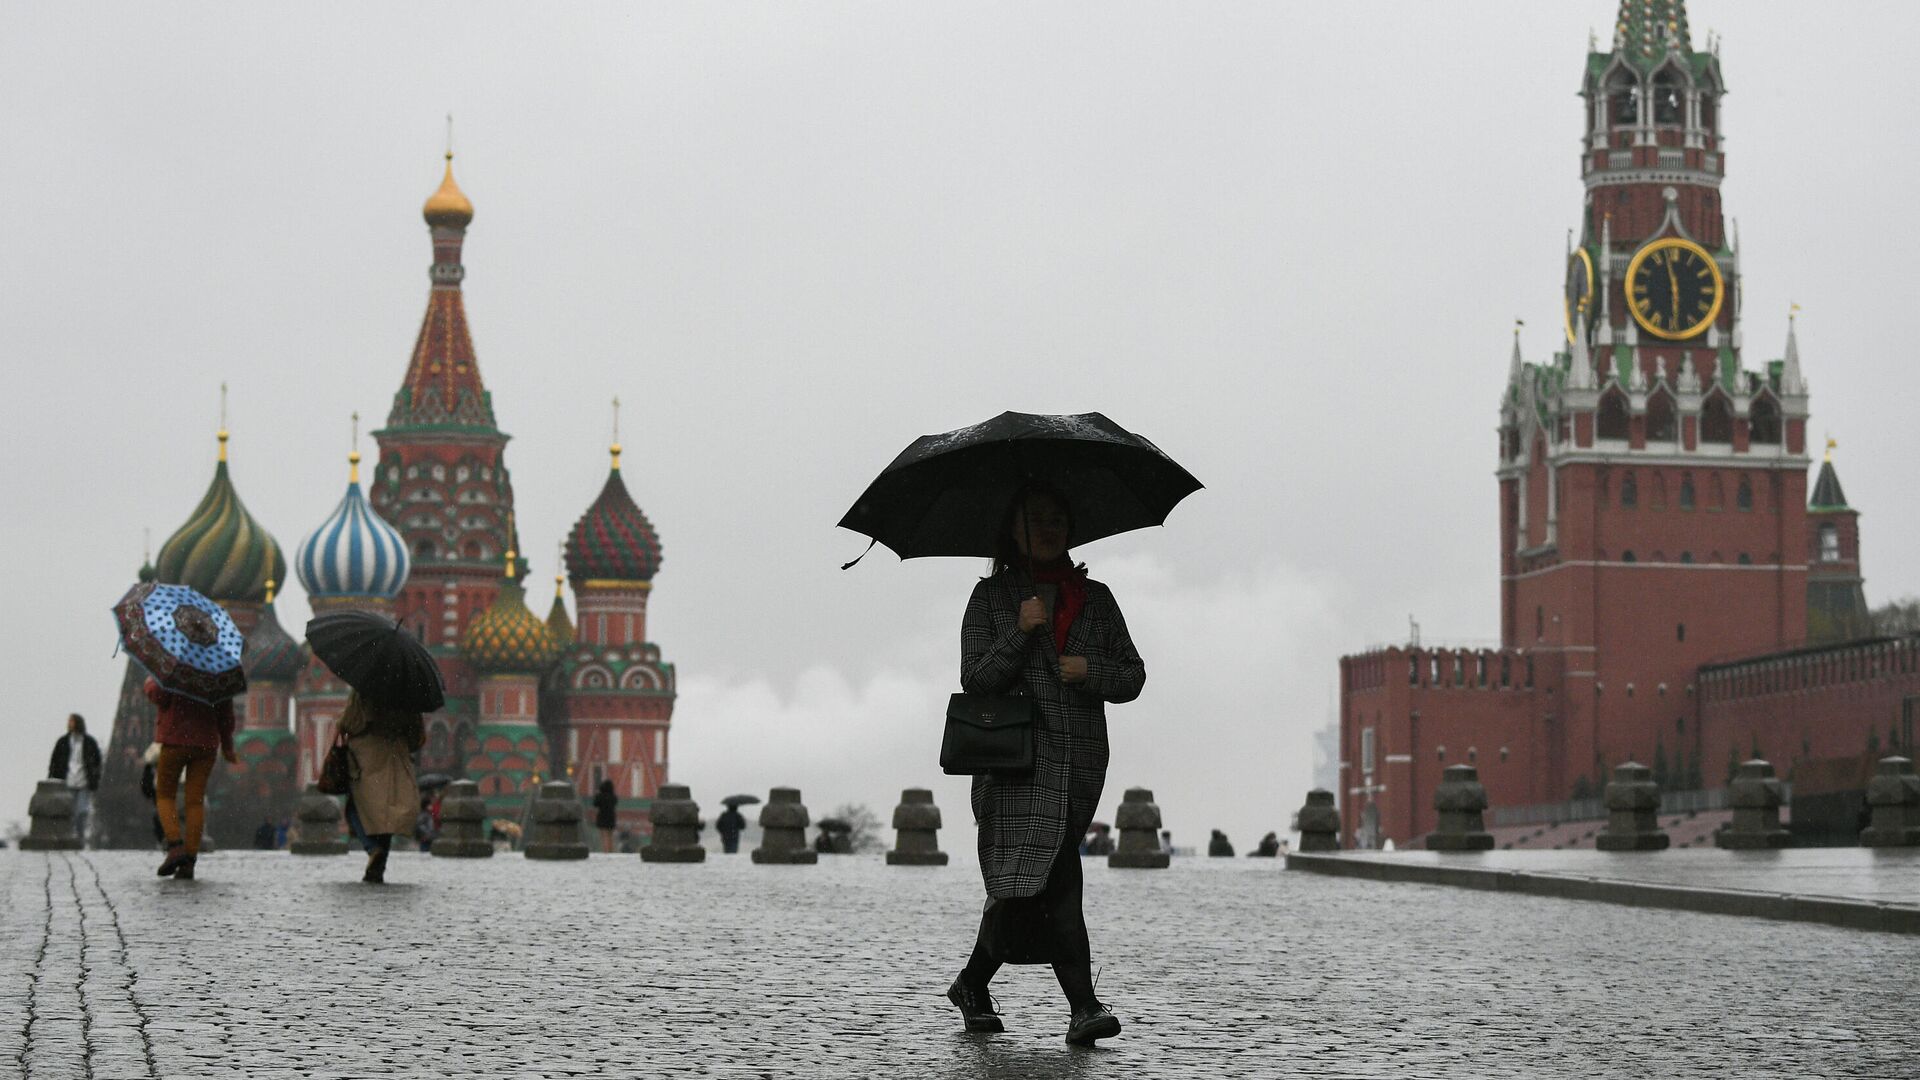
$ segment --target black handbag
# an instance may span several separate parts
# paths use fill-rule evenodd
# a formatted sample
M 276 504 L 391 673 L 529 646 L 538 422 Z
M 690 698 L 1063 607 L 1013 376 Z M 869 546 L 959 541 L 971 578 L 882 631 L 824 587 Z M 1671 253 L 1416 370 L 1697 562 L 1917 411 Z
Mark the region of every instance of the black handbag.
M 955 693 L 949 698 L 940 757 L 942 771 L 949 775 L 1029 775 L 1034 767 L 1034 724 L 1037 714 L 1033 698 L 1022 695 L 982 695 Z
M 325 757 L 315 785 L 319 792 L 329 795 L 343 795 L 349 793 L 351 786 L 350 751 L 345 733 L 339 732 Z

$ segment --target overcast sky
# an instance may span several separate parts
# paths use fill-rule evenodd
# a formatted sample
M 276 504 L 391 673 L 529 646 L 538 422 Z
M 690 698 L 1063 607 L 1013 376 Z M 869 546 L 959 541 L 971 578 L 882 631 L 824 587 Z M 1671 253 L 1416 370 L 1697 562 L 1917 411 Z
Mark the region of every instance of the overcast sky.
M 1578 87 L 1589 27 L 1608 37 L 1613 0 L 1566 2 L 1301 4 L 318 5 L 8 6 L 0 39 L 0 397 L 9 448 L 0 528 L 14 583 L 0 821 L 18 819 L 69 710 L 107 732 L 120 675 L 109 609 L 140 565 L 142 528 L 160 542 L 184 521 L 211 478 L 220 381 L 231 383 L 232 473 L 245 502 L 289 554 L 340 498 L 351 413 L 384 419 L 423 312 L 431 250 L 418 208 L 438 182 L 445 113 L 455 113 L 456 174 L 477 208 L 466 246 L 466 310 L 502 428 L 535 582 L 551 581 L 554 546 L 604 480 L 610 397 L 624 400 L 627 481 L 666 545 L 649 628 L 680 672 L 671 772 L 701 799 L 794 782 L 816 811 L 858 800 L 886 814 L 905 785 L 935 786 L 955 853 L 972 850 L 963 783 L 938 775 L 939 710 L 957 681 L 958 621 L 979 562 L 874 557 L 842 574 L 863 541 L 832 523 L 907 441 L 1001 411 L 1099 411 L 1154 440 L 1208 484 L 1159 529 L 1076 551 L 1116 591 L 1150 671 L 1145 696 L 1112 712 L 1108 811 L 1128 785 L 1152 786 L 1180 843 L 1222 826 L 1244 847 L 1285 822 L 1308 786 L 1312 731 L 1330 721 L 1339 654 L 1405 637 L 1411 612 L 1429 642 L 1492 643 L 1498 634 L 1494 430 L 1515 317 L 1530 360 L 1555 348 L 1564 239 L 1580 210 Z M 1748 367 L 1780 355 L 1789 300 L 1798 302 L 1814 434 L 1835 433 L 1845 488 L 1861 517 L 1869 602 L 1920 592 L 1911 334 L 1920 76 L 1913 5 L 1693 0 L 1693 28 L 1724 35 L 1729 212 L 1740 221 Z M 297 634 L 306 598 L 290 587 L 279 616 Z

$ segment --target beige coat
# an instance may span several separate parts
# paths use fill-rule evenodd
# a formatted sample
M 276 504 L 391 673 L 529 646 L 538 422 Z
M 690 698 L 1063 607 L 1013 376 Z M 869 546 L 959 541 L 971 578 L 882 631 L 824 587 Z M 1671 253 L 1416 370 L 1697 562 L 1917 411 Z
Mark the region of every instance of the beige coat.
M 421 805 L 412 754 L 425 740 L 418 715 L 380 715 L 354 695 L 341 717 L 339 729 L 347 735 L 351 768 L 351 797 L 366 832 L 371 835 L 388 834 L 412 835 Z M 403 736 L 396 729 L 408 729 Z

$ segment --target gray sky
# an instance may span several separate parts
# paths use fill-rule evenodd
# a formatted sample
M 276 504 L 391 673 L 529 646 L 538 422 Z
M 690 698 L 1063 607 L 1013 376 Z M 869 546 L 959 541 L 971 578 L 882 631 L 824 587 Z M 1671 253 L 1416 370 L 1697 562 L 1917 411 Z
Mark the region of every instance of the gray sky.
M 1113 712 L 1108 804 L 1128 785 L 1151 785 L 1181 843 L 1223 826 L 1243 846 L 1284 823 L 1308 785 L 1312 731 L 1329 720 L 1339 654 L 1404 636 L 1411 611 L 1430 641 L 1487 642 L 1498 636 L 1494 426 L 1514 317 L 1534 360 L 1555 347 L 1564 238 L 1580 209 L 1578 86 L 1589 27 L 1610 27 L 1613 0 L 1559 3 L 695 5 L 383 5 L 9 6 L 0 43 L 0 405 L 10 448 L 0 529 L 15 581 L 0 820 L 18 819 L 67 711 L 106 731 L 120 675 L 108 607 L 133 579 L 145 526 L 159 542 L 181 524 L 210 480 L 220 380 L 232 383 L 233 476 L 248 506 L 290 552 L 341 495 L 350 412 L 383 419 L 424 311 L 430 250 L 418 207 L 438 183 L 444 113 L 456 114 L 457 176 L 477 208 L 466 249 L 468 316 L 502 427 L 535 580 L 551 580 L 554 546 L 603 481 L 609 397 L 622 396 L 628 484 L 665 539 L 650 634 L 681 670 L 671 771 L 702 799 L 796 782 L 815 809 L 864 800 L 885 814 L 904 785 L 935 785 L 955 853 L 972 849 L 963 784 L 938 776 L 939 709 L 957 679 L 957 621 L 979 563 L 875 556 L 842 574 L 862 542 L 832 522 L 908 440 L 1000 412 L 1099 410 L 1152 438 L 1208 484 L 1160 529 L 1077 551 L 1117 592 L 1150 669 L 1145 697 Z M 1729 211 L 1741 221 L 1748 367 L 1779 354 L 1789 299 L 1798 302 L 1815 433 L 1834 432 L 1845 486 L 1862 517 L 1869 601 L 1920 592 L 1910 358 L 1896 328 L 1911 306 L 1920 87 L 1914 7 L 1696 0 L 1692 25 L 1724 34 Z M 296 587 L 279 604 L 295 633 L 308 612 Z

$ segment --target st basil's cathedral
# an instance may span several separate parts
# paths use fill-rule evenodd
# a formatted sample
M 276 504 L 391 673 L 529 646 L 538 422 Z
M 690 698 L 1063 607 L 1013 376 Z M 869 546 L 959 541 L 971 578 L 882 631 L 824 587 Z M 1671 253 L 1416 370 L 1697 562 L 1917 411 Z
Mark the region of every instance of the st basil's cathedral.
M 455 181 L 449 152 L 443 182 L 422 208 L 433 248 L 427 311 L 385 425 L 372 433 L 379 450 L 363 486 L 361 455 L 351 453 L 345 493 L 296 549 L 292 566 L 316 613 L 353 608 L 387 614 L 419 637 L 436 657 L 446 684 L 446 706 L 430 716 L 418 770 L 476 780 L 493 817 L 518 820 L 540 780 L 569 775 L 584 798 L 609 779 L 620 797 L 621 826 L 644 835 L 650 801 L 666 778 L 676 671 L 647 636 L 646 605 L 663 553 L 658 535 L 625 486 L 616 440 L 605 485 L 564 540 L 564 568 L 545 618 L 528 608 L 526 560 L 514 520 L 514 492 L 490 393 L 482 380 L 462 301 L 463 245 L 475 209 Z M 223 846 L 245 846 L 261 822 L 283 822 L 299 792 L 316 777 L 350 691 L 279 623 L 274 596 L 289 570 L 279 542 L 247 511 L 232 478 L 223 427 L 212 482 L 196 509 L 140 572 L 141 579 L 190 585 L 226 608 L 246 635 L 247 689 L 235 738 L 240 765 L 215 770 L 208 828 Z M 142 753 L 152 739 L 155 716 L 139 690 L 145 674 L 129 660 L 122 684 L 96 819 L 102 845 L 137 846 L 151 839 L 150 807 L 137 793 Z M 564 593 L 571 583 L 576 617 L 570 619 Z

